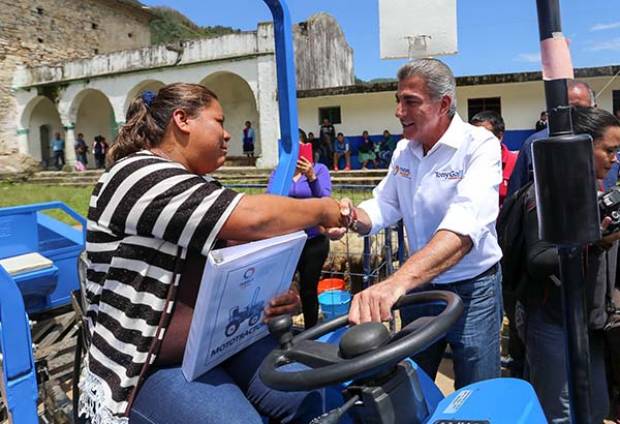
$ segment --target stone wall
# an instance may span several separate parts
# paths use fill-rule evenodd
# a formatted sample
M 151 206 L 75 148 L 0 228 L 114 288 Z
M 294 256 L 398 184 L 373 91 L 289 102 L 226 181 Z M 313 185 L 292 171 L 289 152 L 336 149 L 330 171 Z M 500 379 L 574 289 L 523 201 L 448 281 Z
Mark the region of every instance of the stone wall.
M 346 41 L 344 34 L 337 21 L 331 16 L 325 13 L 319 13 L 312 16 L 306 21 L 294 26 L 294 38 L 297 84 L 298 90 L 303 90 L 354 85 L 355 81 L 353 65 L 353 51 Z
M 17 148 L 15 139 L 16 129 L 14 123 L 15 103 L 10 87 L 16 65 L 37 66 L 45 65 L 126 49 L 139 48 L 150 44 L 150 35 L 149 22 L 152 16 L 149 12 L 126 0 L 0 0 L 0 62 L 0 152 L 13 151 Z

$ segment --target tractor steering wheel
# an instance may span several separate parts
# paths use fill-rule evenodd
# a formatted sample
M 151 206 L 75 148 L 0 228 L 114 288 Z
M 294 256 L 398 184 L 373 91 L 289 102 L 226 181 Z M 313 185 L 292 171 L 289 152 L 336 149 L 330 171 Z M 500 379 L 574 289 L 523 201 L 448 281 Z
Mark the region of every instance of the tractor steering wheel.
M 392 336 L 383 324 L 372 322 L 356 325 L 348 329 L 341 339 L 339 346 L 314 340 L 337 329 L 348 325 L 348 316 L 343 316 L 316 326 L 293 337 L 290 332 L 292 323 L 290 316 L 285 315 L 272 319 L 269 323 L 270 332 L 280 340 L 281 348 L 273 350 L 264 360 L 259 371 L 260 378 L 268 386 L 277 390 L 290 391 L 311 390 L 355 379 L 365 378 L 389 369 L 402 360 L 423 350 L 445 335 L 451 326 L 456 322 L 463 312 L 462 300 L 454 293 L 447 291 L 426 291 L 402 296 L 394 306 L 394 310 L 415 304 L 432 303 L 444 303 L 445 307 L 439 315 L 421 317 L 412 322 Z M 311 369 L 297 371 L 284 371 L 277 368 L 290 363 L 299 363 L 307 366 Z

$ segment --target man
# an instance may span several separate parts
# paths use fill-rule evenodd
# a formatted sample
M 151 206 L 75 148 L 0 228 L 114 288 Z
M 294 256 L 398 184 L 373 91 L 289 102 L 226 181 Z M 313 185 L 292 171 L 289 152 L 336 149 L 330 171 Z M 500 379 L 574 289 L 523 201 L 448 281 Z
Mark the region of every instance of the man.
M 334 143 L 333 160 L 333 169 L 338 172 L 339 168 L 339 161 L 341 157 L 345 157 L 345 170 L 351 170 L 350 157 L 350 148 L 349 144 L 346 140 L 342 132 L 339 132 L 336 138 L 336 142 Z
M 547 128 L 548 124 L 548 115 L 546 111 L 542 111 L 539 120 L 535 123 L 535 128 L 537 132 Z
M 434 59 L 420 59 L 405 65 L 399 70 L 396 115 L 402 125 L 404 138 L 395 149 L 388 174 L 374 190 L 373 197 L 354 208 L 349 199 L 343 199 L 343 213 L 350 212 L 351 228 L 360 234 L 373 234 L 403 218 L 406 227 L 409 245 L 413 254 L 396 273 L 354 296 L 349 313 L 349 320 L 354 323 L 389 320 L 391 307 L 404 294 L 415 289 L 449 290 L 460 295 L 465 305 L 465 312 L 444 338 L 414 358 L 430 377 L 434 378 L 447 343 L 451 345 L 455 368 L 455 387 L 459 388 L 471 383 L 500 376 L 499 329 L 502 315 L 499 261 L 501 256 L 495 233 L 495 222 L 498 212 L 498 187 L 501 182 L 501 164 L 500 147 L 491 133 L 463 122 L 456 112 L 456 84 L 451 70 L 441 61 Z M 403 324 L 437 311 L 417 310 L 400 310 Z
M 499 189 L 499 205 L 501 206 L 507 194 L 508 182 L 509 181 L 517 159 L 517 152 L 510 151 L 507 146 L 503 143 L 503 138 L 505 131 L 505 124 L 503 118 L 499 113 L 492 111 L 484 111 L 476 114 L 470 121 L 471 124 L 475 126 L 481 126 L 492 132 L 497 138 L 501 145 L 502 173 L 503 179 Z
M 333 155 L 333 144 L 336 138 L 335 129 L 328 118 L 324 118 L 321 126 L 319 132 L 319 136 L 321 147 L 321 163 L 323 163 L 330 168 L 331 168 L 333 160 L 332 153 Z
M 54 163 L 57 170 L 61 170 L 65 163 L 64 148 L 65 150 L 65 141 L 61 138 L 61 134 L 56 131 L 54 139 L 52 142 L 52 150 L 54 157 Z
M 531 148 L 532 143 L 536 140 L 548 137 L 549 133 L 548 128 L 544 129 L 533 134 L 527 138 L 521 147 L 511 178 L 508 185 L 508 191 L 507 195 L 509 196 L 528 183 L 533 180 L 532 166 L 533 167 Z M 574 80 L 568 80 L 568 96 L 569 104 L 574 106 L 589 107 L 596 106 L 594 93 L 590 86 L 585 82 Z

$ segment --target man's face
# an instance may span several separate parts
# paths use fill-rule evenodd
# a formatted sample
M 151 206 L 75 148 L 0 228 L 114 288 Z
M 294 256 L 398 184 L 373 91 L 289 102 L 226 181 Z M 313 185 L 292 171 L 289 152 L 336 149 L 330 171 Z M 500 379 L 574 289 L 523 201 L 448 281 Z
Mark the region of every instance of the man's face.
M 595 141 L 593 150 L 594 156 L 594 161 L 596 176 L 599 180 L 605 178 L 614 163 L 618 161 L 617 156 L 620 149 L 620 127 L 608 127 L 603 134 L 603 137 Z
M 342 135 L 338 135 L 337 137 L 337 141 L 340 143 L 344 143 L 344 136 Z
M 441 118 L 447 115 L 448 109 L 450 105 L 450 99 L 447 95 L 438 100 L 433 100 L 430 96 L 425 81 L 419 77 L 415 76 L 398 82 L 396 97 L 397 106 L 395 115 L 400 121 L 403 128 L 403 134 L 406 139 L 418 141 L 428 147 L 438 140 L 442 134 L 443 129 L 440 125 Z
M 323 124 L 324 126 L 328 126 L 330 123 L 331 122 L 327 119 L 323 119 Z
M 574 106 L 585 107 L 591 107 L 593 104 L 590 91 L 582 84 L 578 84 L 571 87 L 568 91 L 568 96 L 569 104 Z

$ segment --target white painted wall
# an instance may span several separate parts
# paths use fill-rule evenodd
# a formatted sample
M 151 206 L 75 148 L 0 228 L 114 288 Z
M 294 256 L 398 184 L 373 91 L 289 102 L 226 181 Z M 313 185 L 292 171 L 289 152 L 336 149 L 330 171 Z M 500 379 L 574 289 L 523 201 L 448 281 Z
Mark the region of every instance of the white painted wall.
M 347 135 L 360 135 L 365 128 L 371 134 L 380 134 L 385 128 L 394 133 L 401 133 L 401 127 L 394 115 L 395 109 L 394 91 L 377 93 L 356 94 L 305 98 L 301 98 L 298 102 L 300 127 L 317 135 L 319 127 L 318 110 L 323 107 L 340 106 L 342 123 L 335 125 L 336 131 L 340 131 Z M 457 87 L 457 111 L 464 120 L 468 117 L 468 98 L 501 97 L 502 114 L 508 130 L 518 130 L 533 129 L 541 111 L 545 109 L 544 88 L 542 80 L 535 82 L 465 86 Z M 616 78 L 609 87 L 598 96 L 597 101 L 599 107 L 612 111 L 612 90 L 620 90 L 620 78 Z M 610 81 L 611 77 L 584 78 L 597 93 Z

